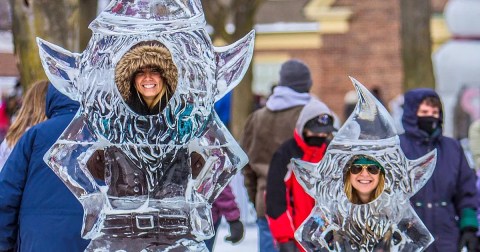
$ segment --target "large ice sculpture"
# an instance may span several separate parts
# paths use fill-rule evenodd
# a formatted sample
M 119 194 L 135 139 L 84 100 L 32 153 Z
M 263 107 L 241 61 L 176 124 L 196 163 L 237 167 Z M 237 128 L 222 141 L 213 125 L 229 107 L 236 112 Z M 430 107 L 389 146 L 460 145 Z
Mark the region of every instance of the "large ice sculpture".
M 416 160 L 408 160 L 401 149 L 393 120 L 387 111 L 361 83 L 351 77 L 359 98 L 355 110 L 338 132 L 330 144 L 322 161 L 316 164 L 295 160 L 294 174 L 307 192 L 316 200 L 316 204 L 310 215 L 302 224 L 296 232 L 295 237 L 307 251 L 422 251 L 433 241 L 433 237 L 411 207 L 409 200 L 427 181 L 433 173 L 436 161 L 436 150 Z M 383 192 L 375 199 L 365 204 L 354 204 L 349 201 L 344 190 L 344 177 L 352 160 L 355 156 L 365 156 L 377 161 L 380 165 L 384 167 L 385 179 Z
M 254 35 L 253 31 L 232 45 L 224 47 L 214 47 L 205 29 L 206 24 L 200 0 L 113 0 L 88 27 L 94 32 L 86 50 L 82 54 L 74 53 L 37 38 L 42 63 L 48 77 L 55 87 L 70 98 L 80 102 L 81 106 L 74 119 L 43 159 L 81 202 L 85 213 L 82 234 L 85 239 L 92 239 L 87 251 L 206 251 L 203 240 L 213 235 L 210 205 L 236 172 L 246 164 L 247 157 L 213 110 L 213 104 L 238 84 L 245 73 L 252 58 Z M 163 111 L 153 115 L 136 114 L 125 102 L 115 82 L 115 67 L 124 54 L 136 45 L 147 40 L 162 44 L 170 53 L 177 72 L 176 89 Z M 97 150 L 104 151 L 105 165 L 101 175 L 93 175 L 86 164 Z

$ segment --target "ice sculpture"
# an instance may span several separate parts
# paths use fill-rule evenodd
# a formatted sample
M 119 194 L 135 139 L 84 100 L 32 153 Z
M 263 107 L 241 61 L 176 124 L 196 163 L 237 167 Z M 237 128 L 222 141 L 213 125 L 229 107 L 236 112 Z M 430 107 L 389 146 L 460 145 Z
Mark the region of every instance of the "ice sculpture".
M 203 240 L 213 235 L 210 205 L 236 172 L 246 164 L 247 157 L 213 110 L 213 104 L 238 84 L 245 73 L 252 58 L 254 35 L 253 31 L 232 45 L 224 47 L 214 47 L 205 29 L 206 24 L 200 0 L 113 0 L 106 8 L 90 25 L 93 35 L 85 51 L 79 55 L 37 38 L 42 63 L 48 77 L 57 89 L 72 99 L 80 102 L 81 106 L 74 119 L 45 156 L 44 160 L 80 201 L 85 211 L 82 237 L 93 240 L 86 251 L 206 251 Z M 176 86 L 164 109 L 157 114 L 147 115 L 136 113 L 125 101 L 115 80 L 117 64 L 128 51 L 146 41 L 161 45 L 168 50 L 176 72 Z M 104 165 L 99 174 L 93 174 L 87 163 L 98 150 L 103 150 Z
M 411 207 L 409 200 L 427 181 L 433 173 L 436 161 L 436 150 L 416 160 L 408 160 L 401 149 L 393 120 L 387 111 L 361 83 L 351 77 L 359 98 L 355 110 L 335 136 L 330 144 L 322 161 L 317 164 L 294 160 L 295 166 L 293 170 L 297 178 L 307 192 L 316 200 L 316 204 L 310 215 L 302 224 L 296 232 L 295 237 L 307 251 L 422 251 L 433 241 L 433 237 Z M 376 199 L 365 204 L 354 204 L 349 201 L 344 190 L 344 177 L 353 159 L 359 156 L 365 156 L 378 162 L 384 169 L 384 190 Z

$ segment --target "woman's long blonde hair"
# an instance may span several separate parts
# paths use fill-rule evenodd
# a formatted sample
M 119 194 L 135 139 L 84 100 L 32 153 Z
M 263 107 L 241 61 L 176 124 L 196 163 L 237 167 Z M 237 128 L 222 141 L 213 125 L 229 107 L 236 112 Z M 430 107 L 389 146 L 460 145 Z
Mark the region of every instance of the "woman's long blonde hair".
M 346 194 L 347 197 L 351 203 L 358 204 L 364 204 L 360 199 L 356 190 L 352 185 L 350 181 L 350 169 L 348 169 L 345 175 L 344 184 L 344 190 Z M 377 186 L 374 192 L 371 194 L 368 202 L 370 202 L 380 196 L 384 189 L 385 180 L 385 176 L 384 172 L 380 172 L 379 175 L 379 181 Z
M 46 95 L 48 87 L 48 81 L 42 80 L 34 83 L 28 90 L 24 96 L 22 100 L 22 104 L 17 114 L 16 118 L 9 128 L 6 135 L 6 141 L 9 147 L 13 147 L 17 143 L 19 139 L 28 128 L 43 121 L 47 119 L 46 114 Z

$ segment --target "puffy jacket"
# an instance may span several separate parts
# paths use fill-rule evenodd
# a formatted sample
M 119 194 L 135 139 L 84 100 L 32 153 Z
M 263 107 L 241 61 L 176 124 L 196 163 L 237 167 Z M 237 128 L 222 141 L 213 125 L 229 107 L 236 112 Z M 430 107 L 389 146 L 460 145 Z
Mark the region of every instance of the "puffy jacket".
M 277 242 L 282 243 L 294 240 L 294 232 L 309 215 L 315 204 L 315 200 L 307 194 L 297 180 L 289 164 L 292 158 L 296 158 L 311 162 L 318 162 L 322 159 L 326 149 L 326 144 L 322 147 L 314 147 L 310 148 L 306 145 L 297 133 L 295 138 L 287 141 L 276 151 L 273 157 L 267 181 L 266 210 L 267 218 L 272 235 Z
M 417 111 L 423 99 L 430 96 L 439 97 L 432 89 L 421 88 L 412 90 L 405 94 L 404 112 L 402 121 L 405 133 L 399 136 L 401 147 L 408 159 L 417 159 L 435 148 L 437 152 L 437 160 L 434 173 L 424 187 L 411 198 L 411 202 L 415 210 L 435 239 L 434 243 L 426 251 L 457 251 L 461 230 L 468 227 L 476 229 L 478 225 L 475 217 L 476 203 L 476 189 L 475 185 L 476 177 L 474 171 L 469 167 L 461 146 L 459 142 L 451 138 L 442 135 L 441 128 L 431 135 L 419 129 L 417 125 Z M 440 117 L 443 118 L 443 110 Z
M 223 215 L 227 221 L 234 221 L 240 219 L 240 211 L 235 200 L 235 197 L 231 189 L 230 185 L 227 185 L 212 204 L 212 219 L 214 224 L 218 222 Z
M 302 109 L 297 121 L 295 130 L 292 138 L 283 143 L 274 154 L 271 161 L 268 174 L 266 200 L 266 215 L 272 235 L 277 242 L 282 243 L 294 240 L 294 232 L 310 214 L 315 204 L 315 200 L 309 195 L 304 190 L 297 180 L 292 170 L 290 162 L 291 158 L 297 158 L 305 161 L 317 163 L 322 159 L 327 147 L 326 143 L 319 147 L 307 145 L 301 135 L 307 121 L 323 113 L 332 114 L 326 105 L 314 98 Z M 297 243 L 297 247 L 303 251 L 301 246 Z
M 80 105 L 62 94 L 51 85 L 48 89 L 46 100 L 46 112 L 49 119 L 29 129 L 21 138 L 14 148 L 3 169 L 0 174 L 0 251 L 12 249 L 16 245 L 19 251 L 84 251 L 89 242 L 81 238 L 83 210 L 79 202 L 56 175 L 43 161 L 43 156 L 55 142 L 70 122 L 78 109 Z

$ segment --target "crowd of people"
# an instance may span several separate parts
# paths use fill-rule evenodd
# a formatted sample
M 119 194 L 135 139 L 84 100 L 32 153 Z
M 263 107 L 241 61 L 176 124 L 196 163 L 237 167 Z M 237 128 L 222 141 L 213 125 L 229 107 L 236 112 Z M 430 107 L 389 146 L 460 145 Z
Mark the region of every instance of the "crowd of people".
M 294 232 L 308 216 L 316 202 L 299 184 L 290 164 L 292 157 L 317 164 L 322 159 L 329 144 L 338 128 L 334 127 L 338 119 L 325 103 L 310 93 L 312 79 L 308 66 L 300 60 L 294 59 L 285 62 L 281 67 L 278 84 L 266 102 L 266 106 L 253 112 L 246 122 L 240 144 L 249 157 L 249 162 L 243 170 L 248 197 L 256 209 L 258 233 L 258 252 L 284 252 L 305 251 L 295 238 Z M 0 147 L 0 251 L 84 251 L 89 242 L 81 238 L 83 210 L 79 203 L 42 159 L 44 155 L 70 122 L 79 105 L 62 94 L 46 81 L 34 83 L 23 98 L 29 101 L 22 104 Z M 400 135 L 401 148 L 408 159 L 417 159 L 432 150 L 437 150 L 437 160 L 434 173 L 423 188 L 411 198 L 411 204 L 420 218 L 435 238 L 435 242 L 426 251 L 457 251 L 465 246 L 468 251 L 478 251 L 478 230 L 477 211 L 479 200 L 480 181 L 476 180 L 475 170 L 469 166 L 461 145 L 454 139 L 444 136 L 442 130 L 444 112 L 440 97 L 433 89 L 419 88 L 405 92 L 402 119 L 404 133 Z M 169 98 L 175 92 L 176 74 L 171 65 L 165 63 L 162 57 L 147 64 L 133 62 L 142 51 L 153 51 L 159 54 L 169 54 L 164 47 L 154 44 L 140 44 L 126 54 L 117 71 L 116 80 L 120 93 L 134 112 L 148 115 L 157 114 L 163 110 Z M 350 162 L 344 180 L 344 190 L 349 201 L 354 204 L 367 204 L 377 198 L 383 191 L 385 168 L 371 156 L 355 155 Z M 240 243 L 245 231 L 232 189 L 228 185 L 211 207 L 215 229 L 220 225 L 220 221 L 223 215 L 230 226 L 230 235 L 224 239 L 233 243 Z M 471 125 L 469 133 L 472 154 L 477 167 L 480 168 L 480 120 Z M 103 179 L 105 171 L 91 164 L 89 168 L 96 179 Z M 94 159 L 103 167 L 105 153 L 97 153 Z M 209 250 L 214 250 L 215 236 L 206 242 Z M 49 227 L 49 232 L 38 232 L 37 226 Z M 118 194 L 128 194 L 130 189 L 126 188 Z M 229 118 L 221 115 L 225 123 L 229 125 Z
M 307 87 L 311 85 L 307 66 L 297 60 L 289 60 L 281 67 L 279 88 L 286 89 L 285 93 L 293 93 L 279 103 L 284 106 L 279 109 L 269 105 L 273 104 L 280 90 L 275 89 L 265 108 L 254 112 L 248 119 L 241 143 L 250 158 L 248 166 L 244 168 L 245 183 L 250 199 L 256 207 L 258 215 L 259 251 L 264 252 L 278 251 L 282 252 L 305 251 L 295 240 L 294 232 L 310 213 L 314 203 L 298 184 L 289 164 L 291 156 L 312 162 L 320 161 L 333 131 L 332 114 L 326 105 L 313 96 L 294 100 L 299 90 L 295 87 L 302 86 Z M 433 89 L 419 88 L 405 92 L 401 121 L 402 125 L 400 139 L 401 147 L 408 159 L 416 159 L 435 149 L 438 153 L 436 166 L 432 176 L 424 187 L 411 199 L 411 204 L 436 240 L 426 251 L 458 251 L 464 247 L 469 251 L 478 251 L 478 235 L 477 206 L 480 198 L 476 195 L 480 187 L 480 182 L 476 182 L 475 171 L 467 163 L 464 152 L 458 141 L 443 135 L 443 107 L 438 95 Z M 353 161 L 345 177 L 344 185 L 347 197 L 353 204 L 365 204 L 373 200 L 383 192 L 385 169 L 374 159 L 360 156 Z M 472 124 L 469 134 L 472 152 L 478 163 L 479 122 Z M 353 110 L 357 99 L 355 93 L 346 95 L 345 119 Z M 303 117 L 313 104 L 315 109 L 319 114 L 308 122 Z M 318 124 L 316 133 L 324 133 L 313 139 L 307 139 L 312 132 L 309 127 L 314 123 Z M 286 68 L 293 69 L 292 64 L 297 65 L 302 64 L 301 72 L 297 66 L 288 78 Z M 298 118 L 296 127 L 292 124 L 294 118 Z M 380 98 L 378 89 L 373 95 Z M 289 84 L 283 80 L 291 78 Z M 302 90 L 304 94 L 309 94 L 307 90 Z M 324 132 L 317 130 L 323 127 Z

